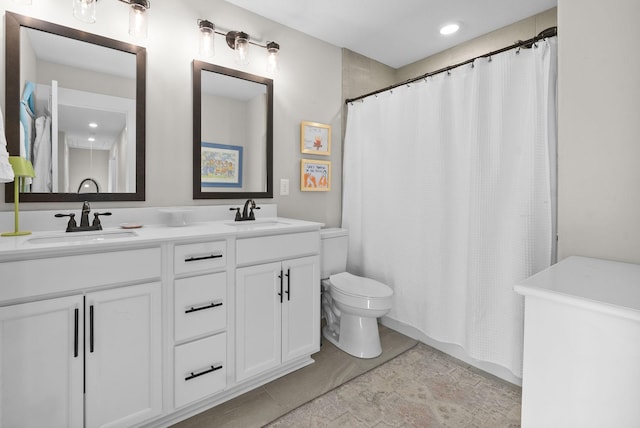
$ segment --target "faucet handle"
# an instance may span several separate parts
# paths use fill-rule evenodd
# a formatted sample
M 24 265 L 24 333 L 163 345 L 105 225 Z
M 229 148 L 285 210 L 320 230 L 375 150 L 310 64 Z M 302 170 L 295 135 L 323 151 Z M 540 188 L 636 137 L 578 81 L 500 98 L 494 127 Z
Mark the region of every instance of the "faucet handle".
M 72 231 L 72 229 L 77 227 L 77 224 L 75 220 L 75 215 L 74 213 L 66 214 L 61 214 L 59 213 L 54 215 L 54 217 L 59 218 L 66 217 L 70 217 L 70 218 L 68 222 L 66 231 L 68 232 Z
M 230 211 L 236 210 L 235 219 L 235 221 L 240 221 L 241 219 L 240 208 L 238 207 L 236 208 L 229 208 Z
M 99 216 L 110 216 L 113 214 L 110 212 L 106 212 L 102 213 L 94 213 L 94 218 L 92 223 L 92 227 L 97 229 L 98 230 L 102 230 L 102 226 L 100 221 Z
M 250 210 L 250 214 L 249 216 L 250 220 L 255 220 L 255 218 L 254 209 L 259 211 L 260 207 L 255 205 L 255 202 L 254 204 Z

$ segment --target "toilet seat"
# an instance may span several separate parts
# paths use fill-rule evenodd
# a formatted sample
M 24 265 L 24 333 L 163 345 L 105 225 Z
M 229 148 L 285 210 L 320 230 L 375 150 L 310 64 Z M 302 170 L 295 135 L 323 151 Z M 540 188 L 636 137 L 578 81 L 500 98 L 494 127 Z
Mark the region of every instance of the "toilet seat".
M 343 271 L 342 273 L 331 275 L 329 279 L 333 287 L 342 294 L 345 295 L 355 297 L 362 297 L 370 299 L 387 299 L 393 295 L 393 290 L 387 285 L 372 279 L 358 276 Z
M 329 279 L 331 286 L 329 292 L 333 299 L 338 303 L 362 310 L 389 310 L 391 306 L 391 298 L 393 294 L 393 290 L 386 285 L 377 281 L 367 278 L 361 277 L 345 272 L 335 275 L 331 275 Z

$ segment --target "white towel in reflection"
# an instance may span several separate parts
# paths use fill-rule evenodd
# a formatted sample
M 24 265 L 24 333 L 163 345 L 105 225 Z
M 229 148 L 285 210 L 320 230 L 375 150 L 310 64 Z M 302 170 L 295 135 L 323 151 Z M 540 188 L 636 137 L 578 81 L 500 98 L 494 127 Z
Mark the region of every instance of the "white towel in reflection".
M 33 180 L 31 190 L 33 192 L 51 192 L 52 180 L 51 156 L 52 152 L 51 139 L 51 118 L 48 116 L 41 116 L 36 119 L 35 124 L 36 136 L 33 147 L 33 164 L 35 172 L 35 177 Z
M 14 179 L 14 175 L 13 170 L 8 160 L 9 155 L 7 151 L 7 145 L 5 133 L 4 128 L 4 122 L 2 112 L 0 109 L 0 183 L 12 182 Z

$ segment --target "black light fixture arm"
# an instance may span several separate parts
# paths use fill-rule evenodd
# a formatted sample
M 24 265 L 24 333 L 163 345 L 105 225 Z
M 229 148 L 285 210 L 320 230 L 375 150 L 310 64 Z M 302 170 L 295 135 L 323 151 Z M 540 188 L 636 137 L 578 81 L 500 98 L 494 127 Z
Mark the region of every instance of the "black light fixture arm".
M 150 0 L 117 0 L 124 3 L 125 3 L 129 5 L 136 5 L 146 8 L 144 9 L 149 9 L 150 7 Z

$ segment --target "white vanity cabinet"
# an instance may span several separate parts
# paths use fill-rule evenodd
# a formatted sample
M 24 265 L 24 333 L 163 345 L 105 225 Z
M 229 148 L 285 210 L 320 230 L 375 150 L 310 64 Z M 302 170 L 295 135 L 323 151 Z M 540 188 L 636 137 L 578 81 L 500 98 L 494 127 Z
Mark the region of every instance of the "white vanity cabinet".
M 174 249 L 174 299 L 173 303 L 174 317 L 174 407 L 179 408 L 220 391 L 226 387 L 227 369 L 227 311 L 228 307 L 227 290 L 227 240 L 210 242 L 196 243 L 176 245 Z
M 515 285 L 514 290 L 525 297 L 523 378 L 522 383 L 522 428 L 555 427 L 599 428 L 603 427 L 638 428 L 640 422 L 640 265 L 585 257 L 571 256 Z
M 205 221 L 182 228 L 145 227 L 126 237 L 70 240 L 67 234 L 46 232 L 0 240 L 0 428 L 154 428 L 167 427 L 314 362 L 311 356 L 320 349 L 320 224 L 290 219 L 237 225 L 222 221 Z M 215 211 L 228 216 L 228 206 Z
M 161 327 L 160 248 L 143 249 L 99 254 L 69 256 L 0 263 L 0 277 L 10 279 L 0 290 L 0 302 L 11 302 L 20 288 L 45 291 L 40 300 L 0 305 L 0 422 L 2 427 L 127 427 L 161 414 Z M 122 271 L 138 280 L 134 283 L 121 283 Z M 86 266 L 77 265 L 78 259 L 85 260 L 94 270 L 85 270 Z M 61 290 L 73 295 L 64 297 L 50 298 Z M 85 286 L 73 291 L 68 287 L 79 283 Z M 23 281 L 13 283 L 17 271 Z M 41 269 L 50 266 L 58 268 L 47 270 Z
M 235 327 L 236 349 L 236 381 L 240 382 L 263 373 L 301 357 L 307 357 L 320 349 L 320 289 L 319 266 L 319 235 L 316 231 L 256 238 L 237 239 L 237 265 L 253 264 L 236 269 L 236 323 Z M 285 260 L 265 263 L 261 261 L 285 258 Z M 291 258 L 286 257 L 309 255 L 305 257 Z
M 0 424 L 3 428 L 14 427 L 65 427 L 74 428 L 83 426 L 83 340 L 82 295 L 2 307 L 0 309 Z
M 85 409 L 86 427 L 127 427 L 159 414 L 161 410 L 161 336 L 160 307 L 161 295 L 159 283 L 148 283 L 89 293 L 85 296 L 85 347 L 86 395 Z

